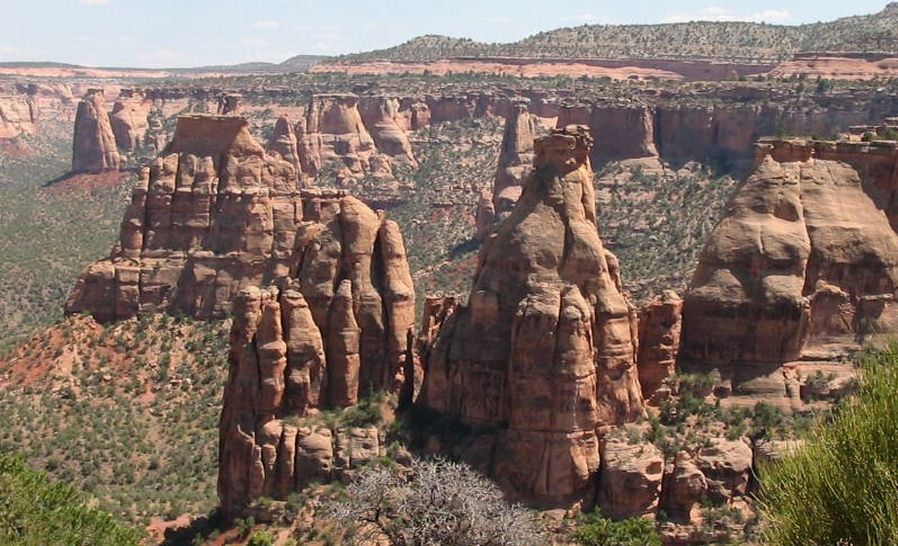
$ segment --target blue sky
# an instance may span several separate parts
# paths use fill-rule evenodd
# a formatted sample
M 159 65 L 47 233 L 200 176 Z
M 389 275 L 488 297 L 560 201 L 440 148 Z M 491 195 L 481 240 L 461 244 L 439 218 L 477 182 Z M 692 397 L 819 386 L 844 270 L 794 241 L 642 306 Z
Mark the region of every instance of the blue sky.
M 391 46 L 421 34 L 442 34 L 490 42 L 511 42 L 537 32 L 565 26 L 604 23 L 651 23 L 696 20 L 750 20 L 789 24 L 830 20 L 844 16 L 879 12 L 887 0 L 789 0 L 666 0 L 447 0 L 0 0 L 0 61 L 48 60 L 95 66 L 177 67 L 257 61 L 279 62 L 295 54 L 340 54 Z

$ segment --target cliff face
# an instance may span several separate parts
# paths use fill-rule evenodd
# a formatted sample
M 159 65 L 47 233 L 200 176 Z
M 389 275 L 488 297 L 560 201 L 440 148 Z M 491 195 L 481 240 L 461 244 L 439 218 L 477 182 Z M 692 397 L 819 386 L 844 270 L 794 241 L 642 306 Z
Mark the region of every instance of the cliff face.
M 22 135 L 32 135 L 36 133 L 37 119 L 37 108 L 34 102 L 25 96 L 19 95 L 0 96 L 0 141 L 13 139 Z
M 119 168 L 121 161 L 107 111 L 105 97 L 102 90 L 95 89 L 90 91 L 79 103 L 75 121 L 73 148 L 72 172 L 96 172 Z
M 121 150 L 128 152 L 134 152 L 143 140 L 148 128 L 148 119 L 151 103 L 144 98 L 143 93 L 123 90 L 119 97 L 114 104 L 110 118 L 110 122 L 117 146 Z
M 384 390 L 409 402 L 415 374 L 412 347 L 415 303 L 412 282 L 401 235 L 395 222 L 385 220 L 356 199 L 346 197 L 337 204 L 329 222 L 304 222 L 297 237 L 297 250 L 288 278 L 267 289 L 251 287 L 240 292 L 234 304 L 235 319 L 230 338 L 230 370 L 220 422 L 219 493 L 223 510 L 234 515 L 251 500 L 263 496 L 281 499 L 311 483 L 331 480 L 381 454 L 378 432 L 374 427 L 336 428 L 297 420 L 322 408 L 353 406 L 362 394 Z
M 588 158 L 592 142 L 586 127 L 571 126 L 536 141 L 534 171 L 526 180 L 520 201 L 511 214 L 485 242 L 469 302 L 446 318 L 426 356 L 426 373 L 420 403 L 433 411 L 454 416 L 467 425 L 495 427 L 495 446 L 486 469 L 520 496 L 532 500 L 561 504 L 590 497 L 599 463 L 598 430 L 642 415 L 643 405 L 635 364 L 635 315 L 621 291 L 616 259 L 604 249 L 597 233 L 593 177 Z
M 304 202 L 295 186 L 295 171 L 291 164 L 268 155 L 249 133 L 246 120 L 239 117 L 197 116 L 180 117 L 173 140 L 149 168 L 144 168 L 122 222 L 121 237 L 108 258 L 90 265 L 78 280 L 66 304 L 67 314 L 89 311 L 101 321 L 175 309 L 197 317 L 217 317 L 225 314 L 233 297 L 242 287 L 286 274 L 294 248 L 294 238 L 303 218 L 318 220 L 321 210 L 340 198 L 339 194 L 310 195 Z
M 534 156 L 534 142 L 537 132 L 537 124 L 535 119 L 528 113 L 526 105 L 519 104 L 506 119 L 502 143 L 494 185 L 492 204 L 495 212 L 500 214 L 510 212 L 514 207 L 521 195 L 523 182 L 532 168 Z
M 855 348 L 857 336 L 874 331 L 893 331 L 898 325 L 895 298 L 898 281 L 898 241 L 892 217 L 897 153 L 894 144 L 879 146 L 792 141 L 761 143 L 758 166 L 729 204 L 725 217 L 707 242 L 685 301 L 681 361 L 686 368 L 720 369 L 728 389 L 737 395 L 792 396 L 780 370 L 784 363 L 823 356 L 835 348 Z
M 299 152 L 298 143 L 294 130 L 294 126 L 286 115 L 280 115 L 276 121 L 273 132 L 267 147 L 268 151 L 277 154 L 283 159 L 291 164 L 295 170 L 297 187 L 302 187 L 303 181 L 303 174 L 302 163 Z

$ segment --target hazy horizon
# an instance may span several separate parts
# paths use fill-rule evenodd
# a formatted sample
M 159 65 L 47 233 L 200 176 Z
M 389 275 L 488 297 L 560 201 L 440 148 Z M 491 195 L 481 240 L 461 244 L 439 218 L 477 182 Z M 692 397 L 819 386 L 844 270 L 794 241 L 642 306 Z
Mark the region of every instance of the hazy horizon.
M 495 0 L 491 3 L 460 0 L 451 3 L 422 0 L 327 2 L 319 0 L 180 0 L 34 0 L 27 2 L 0 0 L 4 17 L 0 22 L 0 62 L 59 62 L 89 66 L 149 68 L 175 68 L 255 62 L 281 62 L 295 55 L 335 55 L 390 47 L 424 34 L 438 34 L 490 42 L 512 42 L 542 31 L 585 24 L 645 24 L 699 20 L 737 20 L 784 24 L 802 24 L 878 12 L 888 3 L 883 0 L 858 0 L 852 3 L 793 0 L 785 9 L 779 1 L 642 1 L 623 6 L 611 1 L 568 0 L 563 6 L 539 0 Z

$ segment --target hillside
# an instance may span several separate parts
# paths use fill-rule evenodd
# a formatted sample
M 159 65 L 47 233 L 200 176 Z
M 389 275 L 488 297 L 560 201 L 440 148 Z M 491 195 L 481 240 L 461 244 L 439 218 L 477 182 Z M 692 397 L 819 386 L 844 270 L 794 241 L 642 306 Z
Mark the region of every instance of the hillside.
M 0 539 L 6 546 L 26 546 L 30 545 L 55 546 L 87 545 L 94 546 L 137 546 L 140 536 L 138 532 L 122 525 L 107 513 L 88 506 L 77 492 L 66 484 L 53 482 L 45 473 L 28 468 L 20 458 L 0 453 Z
M 341 62 L 360 62 L 376 60 L 403 61 L 429 61 L 453 57 L 521 57 L 525 58 L 602 59 L 644 58 L 675 59 L 679 58 L 752 62 L 779 62 L 805 51 L 898 53 L 898 3 L 890 3 L 879 13 L 845 18 L 830 22 L 792 26 L 745 22 L 695 22 L 645 25 L 587 25 L 542 32 L 517 42 L 504 44 L 487 44 L 471 40 L 430 35 L 419 37 L 391 48 L 339 57 Z

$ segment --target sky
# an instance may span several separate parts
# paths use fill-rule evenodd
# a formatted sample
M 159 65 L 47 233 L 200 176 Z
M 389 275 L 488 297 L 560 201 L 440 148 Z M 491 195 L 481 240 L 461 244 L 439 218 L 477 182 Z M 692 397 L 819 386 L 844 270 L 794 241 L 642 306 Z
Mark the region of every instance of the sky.
M 654 23 L 696 20 L 746 20 L 785 24 L 826 21 L 845 16 L 880 12 L 887 0 L 701 0 L 223 0 L 0 0 L 0 61 L 52 61 L 102 67 L 186 67 L 256 61 L 280 62 L 296 54 L 334 55 L 390 47 L 422 34 L 439 34 L 490 42 L 511 42 L 541 31 L 562 27 L 592 24 Z

